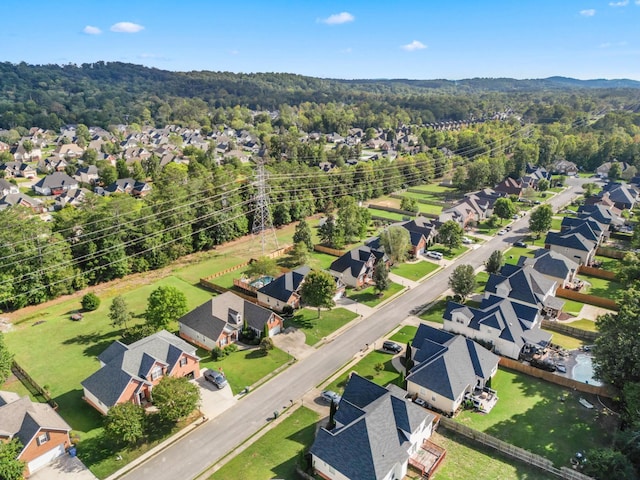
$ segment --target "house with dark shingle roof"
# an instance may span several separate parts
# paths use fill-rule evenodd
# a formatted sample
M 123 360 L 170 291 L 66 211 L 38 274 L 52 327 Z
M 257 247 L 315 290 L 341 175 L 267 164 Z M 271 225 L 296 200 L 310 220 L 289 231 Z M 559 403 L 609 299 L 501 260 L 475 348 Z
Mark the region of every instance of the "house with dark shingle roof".
M 81 382 L 84 392 L 83 399 L 101 413 L 106 415 L 109 409 L 115 405 L 129 402 L 146 407 L 152 400 L 152 390 L 164 376 L 200 378 L 199 358 L 196 354 L 196 348 L 178 337 L 164 330 L 162 330 L 129 345 L 116 341 L 98 356 L 102 368 Z
M 638 193 L 636 189 L 629 185 L 618 183 L 610 182 L 604 186 L 602 191 L 598 195 L 602 198 L 607 197 L 614 204 L 615 208 L 622 210 L 626 209 L 630 210 L 633 209 L 638 198 Z
M 32 402 L 28 396 L 21 397 L 16 393 L 4 391 L 0 391 L 0 442 L 8 442 L 16 438 L 22 443 L 22 448 L 17 458 L 25 463 L 26 468 L 23 476 L 27 477 L 57 458 L 65 454 L 67 449 L 71 444 L 69 436 L 71 428 L 52 407 L 45 403 Z
M 578 210 L 578 218 L 591 218 L 604 225 L 608 225 L 610 229 L 613 227 L 624 224 L 624 220 L 621 218 L 609 208 L 603 205 L 595 204 L 590 205 L 581 205 Z
M 366 246 L 361 246 L 351 250 L 340 257 L 331 264 L 329 268 L 329 272 L 347 286 L 358 288 L 365 286 L 372 281 L 375 266 L 378 261 L 389 261 L 383 251 Z
M 407 472 L 409 460 L 431 436 L 434 416 L 425 409 L 406 399 L 404 390 L 394 385 L 384 388 L 354 373 L 348 381 L 334 417 L 336 425 L 333 429 L 321 428 L 310 450 L 314 472 L 323 478 L 331 480 L 383 480 L 404 478 Z
M 407 390 L 410 396 L 421 398 L 439 411 L 452 414 L 459 408 L 466 394 L 472 394 L 477 391 L 482 391 L 489 381 L 497 373 L 499 357 L 477 343 L 463 336 L 437 329 L 421 323 L 411 343 L 414 365 L 407 376 Z
M 545 239 L 545 248 L 560 253 L 571 260 L 583 265 L 589 265 L 594 257 L 597 247 L 597 243 L 584 237 L 580 232 L 576 232 L 572 229 L 564 232 L 549 232 Z
M 558 286 L 557 282 L 546 277 L 529 266 L 519 266 L 507 264 L 501 268 L 500 272 L 490 274 L 484 293 L 485 298 L 495 295 L 517 301 L 528 305 L 537 306 L 540 312 L 545 316 L 556 317 L 564 305 L 564 301 L 555 297 L 555 292 Z
M 300 299 L 301 301 L 300 289 L 306 276 L 311 270 L 309 266 L 301 266 L 289 272 L 284 273 L 259 289 L 258 288 L 257 295 L 258 303 L 268 308 L 278 312 L 282 312 L 285 306 L 288 305 L 295 309 L 300 307 Z
M 59 195 L 66 191 L 67 191 L 79 188 L 79 182 L 63 172 L 55 172 L 44 177 L 32 187 L 35 192 L 44 195 Z
M 283 319 L 272 311 L 249 301 L 231 292 L 226 292 L 213 298 L 186 314 L 178 320 L 180 337 L 207 350 L 211 350 L 216 347 L 221 348 L 238 340 L 240 333 L 246 324 L 258 336 L 262 335 L 266 324 L 271 336 L 281 332 L 283 325 Z
M 538 306 L 495 295 L 483 298 L 479 308 L 472 307 L 449 301 L 443 316 L 444 322 L 443 327 L 446 331 L 459 334 L 482 343 L 492 345 L 496 353 L 517 360 L 524 346 L 546 347 L 551 342 L 551 334 L 540 329 L 540 318 Z
M 19 188 L 17 185 L 13 184 L 2 178 L 0 178 L 0 197 L 4 197 L 5 195 L 14 194 L 19 194 L 20 192 Z
M 576 233 L 580 233 L 586 238 L 590 240 L 595 241 L 598 245 L 609 237 L 609 231 L 608 227 L 602 224 L 593 218 L 587 217 L 580 218 L 570 217 L 563 217 L 561 224 L 561 232 L 566 232 L 571 231 Z
M 521 256 L 518 261 L 518 266 L 530 266 L 536 271 L 553 281 L 557 282 L 558 287 L 563 287 L 568 283 L 572 283 L 578 271 L 579 264 L 565 256 L 552 250 L 543 249 L 539 249 L 534 252 L 533 258 Z
M 494 190 L 497 192 L 503 193 L 507 195 L 514 195 L 520 197 L 523 192 L 523 188 L 520 182 L 513 178 L 509 177 L 504 180 L 495 186 Z

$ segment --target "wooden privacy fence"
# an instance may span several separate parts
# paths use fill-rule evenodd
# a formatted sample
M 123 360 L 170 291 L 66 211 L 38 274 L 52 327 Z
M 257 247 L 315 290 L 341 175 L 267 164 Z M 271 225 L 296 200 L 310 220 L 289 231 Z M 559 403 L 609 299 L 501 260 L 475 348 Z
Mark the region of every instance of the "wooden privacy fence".
M 37 394 L 43 397 L 46 401 L 54 410 L 58 410 L 58 404 L 52 398 L 49 393 L 34 380 L 17 362 L 13 361 L 12 364 L 11 369 L 14 375 L 30 390 L 37 392 Z
M 569 289 L 559 288 L 556 291 L 556 297 L 566 298 L 572 300 L 597 306 L 617 311 L 619 308 L 616 301 L 607 298 L 584 294 Z
M 596 251 L 596 255 L 604 256 L 609 258 L 620 259 L 624 258 L 627 252 L 625 251 L 615 249 L 606 247 L 598 247 Z
M 548 320 L 542 319 L 542 327 L 546 329 L 571 336 L 588 342 L 592 344 L 599 335 L 598 332 L 584 330 L 579 328 L 573 327 L 569 325 Z
M 388 212 L 395 213 L 406 216 L 412 218 L 416 216 L 418 212 L 413 212 L 401 209 L 396 208 L 373 204 L 369 204 L 368 208 L 374 210 L 379 210 Z
M 494 449 L 512 458 L 514 458 L 543 470 L 563 479 L 572 480 L 593 480 L 592 478 L 568 467 L 555 468 L 550 460 L 521 448 L 505 442 L 485 433 L 472 429 L 453 420 L 448 418 L 441 418 L 440 425 L 447 429 L 463 436 L 477 443 Z
M 319 252 L 328 254 L 333 256 L 340 257 L 346 253 L 346 251 L 344 250 L 336 249 L 317 244 L 315 245 L 314 246 L 314 250 Z
M 505 357 L 500 357 L 499 362 L 500 366 L 526 374 L 555 384 L 582 392 L 609 398 L 614 398 L 617 394 L 613 387 L 607 386 L 598 386 L 584 383 L 534 367 L 522 363 Z
M 580 265 L 578 269 L 578 273 L 587 275 L 592 276 L 598 278 L 609 280 L 617 280 L 616 273 L 598 268 L 591 267 L 584 265 Z

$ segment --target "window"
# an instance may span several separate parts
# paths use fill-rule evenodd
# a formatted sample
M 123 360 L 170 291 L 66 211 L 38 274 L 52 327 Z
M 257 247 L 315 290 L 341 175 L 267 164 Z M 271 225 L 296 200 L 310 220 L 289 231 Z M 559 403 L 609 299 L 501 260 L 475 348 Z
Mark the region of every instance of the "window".
M 162 369 L 159 365 L 152 370 L 151 376 L 151 380 L 155 380 L 159 378 L 163 375 Z
M 37 437 L 37 445 L 39 446 L 49 441 L 50 437 L 48 432 L 44 432 Z
M 180 360 L 179 364 L 180 366 L 184 366 L 187 365 L 187 358 L 183 356 Z

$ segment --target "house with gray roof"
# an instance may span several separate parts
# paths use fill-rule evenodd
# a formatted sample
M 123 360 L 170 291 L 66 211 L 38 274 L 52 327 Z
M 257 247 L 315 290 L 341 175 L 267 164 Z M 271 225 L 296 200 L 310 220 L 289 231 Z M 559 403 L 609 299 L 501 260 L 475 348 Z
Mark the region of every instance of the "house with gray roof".
M 578 263 L 555 251 L 544 249 L 539 249 L 534 252 L 534 258 L 521 256 L 518 261 L 518 266 L 529 266 L 552 281 L 557 282 L 558 287 L 562 287 L 569 283 L 573 283 L 579 267 Z
M 581 205 L 578 210 L 578 218 L 592 218 L 601 224 L 606 225 L 610 228 L 624 224 L 624 219 L 620 218 L 612 209 L 600 204 L 594 204 L 590 205 Z
M 34 191 L 42 195 L 59 195 L 66 191 L 77 189 L 79 186 L 79 182 L 65 173 L 63 172 L 55 172 L 44 177 L 38 182 L 32 186 Z
M 495 353 L 517 360 L 524 346 L 533 347 L 545 347 L 551 342 L 551 334 L 540 329 L 540 315 L 538 306 L 495 295 L 491 295 L 483 298 L 479 308 L 472 307 L 449 301 L 443 316 L 443 327 L 445 331 L 459 334 L 479 342 L 484 345 L 491 345 Z
M 65 454 L 71 443 L 69 436 L 71 428 L 50 405 L 44 403 L 32 402 L 28 396 L 21 397 L 16 393 L 4 391 L 0 391 L 0 442 L 8 442 L 16 438 L 22 443 L 22 448 L 17 458 L 25 463 L 26 469 L 23 476 L 27 477 L 59 457 Z
M 529 305 L 537 307 L 543 316 L 556 317 L 564 305 L 564 301 L 555 297 L 555 292 L 558 286 L 557 282 L 546 277 L 538 272 L 530 266 L 520 266 L 505 264 L 498 273 L 491 273 L 485 287 L 484 297 L 488 298 L 493 295 L 511 299 Z
M 245 326 L 250 329 L 258 336 L 262 335 L 266 324 L 270 336 L 280 333 L 283 328 L 283 318 L 268 309 L 247 300 L 229 291 L 214 297 L 185 315 L 178 320 L 180 337 L 207 350 L 211 350 L 216 347 L 223 347 L 237 341 L 242 330 Z
M 562 232 L 549 232 L 545 239 L 545 248 L 549 249 L 561 254 L 570 259 L 582 265 L 589 265 L 595 256 L 597 245 L 595 241 L 587 239 L 579 232 L 572 229 Z
M 434 328 L 421 323 L 411 343 L 414 365 L 406 376 L 407 390 L 411 397 L 424 399 L 431 407 L 452 415 L 461 405 L 467 394 L 472 395 L 477 392 L 483 392 L 489 381 L 497 373 L 499 357 L 479 344 L 465 337 Z M 494 393 L 488 405 L 493 406 L 497 400 Z
M 360 246 L 349 251 L 330 264 L 329 272 L 347 286 L 358 288 L 362 287 L 372 282 L 375 265 L 380 261 L 389 261 L 383 251 L 366 246 Z
M 130 402 L 147 407 L 152 401 L 152 390 L 164 376 L 196 378 L 200 377 L 199 358 L 196 354 L 196 348 L 180 338 L 164 330 L 162 330 L 129 345 L 116 341 L 98 356 L 101 368 L 81 383 L 84 390 L 83 399 L 101 413 L 106 415 L 111 407 L 118 404 Z
M 257 290 L 257 298 L 259 304 L 278 312 L 282 312 L 285 306 L 288 305 L 295 309 L 300 307 L 300 299 L 301 301 L 300 289 L 306 276 L 312 269 L 307 266 L 302 266 L 285 273 L 274 279 Z
M 11 194 L 19 194 L 20 192 L 19 187 L 16 185 L 2 178 L 0 178 L 0 197 Z
M 582 234 L 586 238 L 590 240 L 595 241 L 598 245 L 609 237 L 609 230 L 607 226 L 602 224 L 593 218 L 589 217 L 578 218 L 572 217 L 563 217 L 561 224 L 561 232 L 566 232 L 571 231 Z
M 348 381 L 334 417 L 336 426 L 332 429 L 320 428 L 310 450 L 314 472 L 323 478 L 331 480 L 378 480 L 401 479 L 406 475 L 410 458 L 418 456 L 423 445 L 431 437 L 434 414 L 406 399 L 404 390 L 394 385 L 384 388 L 354 373 Z

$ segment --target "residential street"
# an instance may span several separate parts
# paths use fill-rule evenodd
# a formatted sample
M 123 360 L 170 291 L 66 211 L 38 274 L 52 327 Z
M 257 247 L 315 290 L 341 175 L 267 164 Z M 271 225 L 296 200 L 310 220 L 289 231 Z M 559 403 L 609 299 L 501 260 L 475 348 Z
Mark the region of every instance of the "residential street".
M 192 479 L 198 477 L 226 454 L 266 424 L 275 411 L 279 411 L 299 399 L 309 390 L 317 386 L 352 358 L 366 344 L 373 344 L 407 317 L 412 308 L 432 301 L 448 289 L 447 280 L 452 270 L 459 264 L 470 264 L 475 268 L 480 267 L 494 249 L 504 250 L 523 235 L 528 228 L 528 215 L 513 224 L 513 230 L 504 236 L 496 236 L 480 247 L 470 251 L 419 285 L 412 288 L 349 329 L 259 388 L 217 417 L 198 428 L 148 461 L 122 477 L 131 480 L 152 478 L 156 480 Z M 571 201 L 579 191 L 578 185 L 591 180 L 570 178 L 566 181 L 570 187 L 550 200 L 555 210 Z

